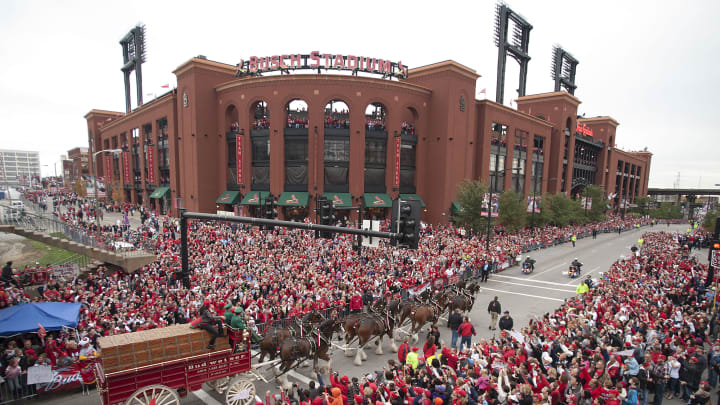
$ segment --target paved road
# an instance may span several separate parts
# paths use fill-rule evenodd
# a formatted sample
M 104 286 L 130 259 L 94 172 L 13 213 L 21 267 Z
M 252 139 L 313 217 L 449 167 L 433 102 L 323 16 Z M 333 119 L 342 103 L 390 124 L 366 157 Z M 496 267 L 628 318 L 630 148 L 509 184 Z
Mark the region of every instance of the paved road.
M 589 238 L 579 240 L 574 248 L 569 243 L 531 253 L 532 257 L 537 260 L 535 272 L 530 275 L 523 275 L 518 267 L 508 269 L 499 274 L 491 275 L 489 282 L 482 284 L 482 288 L 470 317 L 478 333 L 477 339 L 492 337 L 494 331 L 488 330 L 489 320 L 486 309 L 493 296 L 498 295 L 503 308 L 510 311 L 516 326 L 523 327 L 534 316 L 540 316 L 546 312 L 554 311 L 565 299 L 573 296 L 579 279 L 570 280 L 566 274 L 568 265 L 576 257 L 585 264 L 583 275 L 589 274 L 596 278 L 622 255 L 629 255 L 631 246 L 645 231 L 670 231 L 683 232 L 687 225 L 666 225 L 625 232 L 621 235 L 615 233 L 599 235 L 596 241 Z M 358 375 L 382 368 L 388 359 L 397 359 L 386 340 L 383 346 L 386 354 L 379 356 L 374 354 L 374 350 L 366 350 L 369 359 L 360 366 L 353 365 L 352 358 L 345 357 L 341 350 L 334 349 L 332 367 L 343 375 Z M 99 403 L 99 396 L 94 390 L 88 395 L 84 396 L 79 393 L 66 392 L 33 400 L 34 404 L 72 403 L 76 405 L 94 404 Z M 224 403 L 224 398 L 206 386 L 201 390 L 190 394 L 180 402 L 184 405 L 211 404 Z M 304 387 L 312 379 L 318 381 L 308 366 L 289 374 L 289 382 L 299 382 Z M 255 386 L 259 396 L 263 397 L 267 389 L 277 393 L 276 384 L 256 381 Z M 450 339 L 449 331 L 441 320 L 440 329 L 442 339 L 449 343 Z M 427 326 L 420 335 L 419 346 L 423 343 Z M 681 402 L 673 400 L 664 403 L 677 404 Z

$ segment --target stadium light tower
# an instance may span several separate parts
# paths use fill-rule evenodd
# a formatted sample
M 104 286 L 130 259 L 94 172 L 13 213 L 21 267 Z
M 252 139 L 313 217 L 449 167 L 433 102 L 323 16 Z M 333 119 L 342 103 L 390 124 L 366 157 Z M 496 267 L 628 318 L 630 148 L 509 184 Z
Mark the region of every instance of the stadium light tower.
M 554 45 L 553 48 L 552 64 L 551 69 L 551 76 L 555 83 L 554 91 L 558 92 L 563 89 L 573 96 L 577 86 L 575 82 L 576 67 L 579 62 L 568 52 L 558 45 Z
M 123 53 L 123 66 L 121 69 L 124 76 L 124 80 L 126 104 L 126 114 L 131 111 L 130 75 L 134 69 L 136 76 L 137 106 L 143 105 L 142 78 L 142 71 L 141 66 L 146 60 L 146 44 L 145 42 L 146 30 L 144 25 L 140 24 L 129 31 L 120 41 Z
M 506 4 L 499 3 L 496 7 L 495 38 L 495 42 L 498 49 L 497 79 L 496 90 L 496 102 L 502 104 L 504 99 L 505 73 L 507 55 L 513 57 L 520 65 L 518 92 L 518 97 L 525 96 L 528 64 L 531 58 L 528 53 L 529 47 L 529 34 L 533 27 L 521 16 L 513 11 Z M 512 39 L 507 36 L 512 26 Z

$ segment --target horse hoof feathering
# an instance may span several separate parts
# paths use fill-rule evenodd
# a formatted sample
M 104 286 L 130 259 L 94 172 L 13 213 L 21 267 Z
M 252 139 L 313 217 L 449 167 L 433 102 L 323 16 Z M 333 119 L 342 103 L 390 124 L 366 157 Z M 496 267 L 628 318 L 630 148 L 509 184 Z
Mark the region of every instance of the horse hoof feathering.
M 417 343 L 419 339 L 418 338 L 418 334 L 416 333 L 412 335 L 412 339 L 413 343 Z
M 382 337 L 381 337 L 376 340 L 376 347 L 375 354 L 378 355 L 383 355 L 382 342 L 383 344 Z
M 352 349 L 348 348 L 346 348 L 345 350 L 344 348 L 345 356 L 348 357 L 352 357 L 353 355 Z
M 361 357 L 361 358 L 363 361 L 367 360 L 367 355 L 364 350 L 365 349 L 360 349 Z
M 394 339 L 391 339 L 391 348 L 394 353 L 396 353 L 398 352 L 398 348 L 396 344 Z
M 356 366 L 361 366 L 362 364 L 362 358 L 361 353 L 362 353 L 361 349 L 358 349 L 353 362 Z

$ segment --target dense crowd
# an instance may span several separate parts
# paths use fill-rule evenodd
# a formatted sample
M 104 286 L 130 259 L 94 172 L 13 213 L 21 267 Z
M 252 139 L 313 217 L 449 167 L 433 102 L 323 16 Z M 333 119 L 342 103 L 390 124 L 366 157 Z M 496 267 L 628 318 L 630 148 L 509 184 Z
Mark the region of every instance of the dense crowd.
M 687 236 L 664 233 L 643 234 L 644 245 L 633 256 L 617 261 L 590 290 L 566 302 L 555 311 L 533 320 L 524 328 L 504 330 L 498 338 L 475 340 L 470 346 L 460 350 L 444 345 L 436 346 L 432 331 L 422 349 L 414 346 L 410 352 L 399 350 L 397 361 L 391 359 L 383 370 L 351 378 L 331 373 L 328 385 L 297 387 L 283 393 L 283 401 L 291 403 L 320 405 L 361 404 L 425 405 L 460 404 L 647 404 L 652 399 L 656 405 L 660 405 L 664 399 L 677 397 L 690 404 L 710 404 L 710 391 L 716 387 L 720 368 L 720 342 L 713 312 L 712 296 L 704 287 L 707 268 L 687 256 L 692 241 Z
M 153 250 L 160 258 L 132 275 L 117 272 L 109 274 L 102 268 L 96 274 L 70 280 L 49 279 L 42 288 L 43 300 L 83 303 L 77 336 L 51 331 L 45 340 L 34 335 L 29 338 L 35 354 L 44 353 L 53 366 L 69 360 L 78 351 L 77 342 L 89 336 L 93 347 L 97 336 L 156 328 L 197 318 L 206 300 L 218 315 L 229 302 L 243 306 L 250 327 L 262 330 L 263 325 L 300 316 L 312 310 L 334 309 L 346 313 L 359 296 L 366 305 L 390 292 L 397 292 L 438 279 L 445 279 L 464 272 L 474 274 L 487 263 L 497 268 L 509 265 L 523 251 L 564 241 L 573 235 L 589 234 L 594 230 L 619 230 L 647 224 L 649 220 L 613 217 L 602 223 L 564 227 L 547 227 L 510 233 L 498 228 L 487 252 L 483 236 L 468 235 L 453 226 L 426 226 L 419 250 L 398 250 L 382 246 L 376 249 L 364 249 L 359 256 L 352 250 L 352 238 L 338 235 L 334 240 L 315 239 L 313 233 L 279 228 L 269 232 L 246 226 L 207 222 L 191 222 L 189 244 L 191 276 L 189 288 L 185 288 L 174 274 L 179 268 L 179 234 L 176 220 L 151 213 L 143 225 L 135 229 L 122 226 L 96 226 L 86 201 L 76 198 L 58 199 L 64 207 L 62 219 L 108 240 L 118 240 Z M 641 256 L 617 264 L 600 287 L 592 290 L 583 299 L 571 301 L 558 313 L 573 319 L 562 319 L 555 314 L 537 322 L 525 331 L 529 341 L 546 343 L 559 322 L 565 322 L 565 331 L 582 329 L 590 336 L 575 346 L 595 348 L 593 326 L 603 340 L 609 332 L 604 317 L 623 313 L 623 307 L 636 309 L 639 301 L 650 303 L 647 294 L 616 298 L 612 296 L 627 282 L 623 272 L 638 272 L 631 277 L 634 282 L 647 279 L 647 285 L 677 285 L 670 296 L 677 296 L 677 303 L 653 290 L 652 297 L 665 305 L 651 317 L 654 326 L 660 313 L 703 298 L 694 288 L 704 269 L 694 263 L 677 259 L 675 250 L 667 250 L 668 236 L 646 235 Z M 477 342 L 469 353 L 453 353 L 459 358 L 466 355 L 465 365 L 492 364 L 491 352 L 481 349 L 490 347 L 506 361 L 513 356 L 519 370 L 536 368 L 532 381 L 559 382 L 563 370 L 572 370 L 572 364 L 565 364 L 556 371 L 555 381 L 543 362 L 536 365 L 511 341 L 502 339 L 492 342 Z M 0 291 L 0 306 L 30 301 L 28 297 L 12 285 L 6 285 Z M 564 356 L 581 365 L 583 356 L 569 356 L 571 336 L 553 336 L 567 349 Z M 421 369 L 410 377 L 432 380 L 440 374 L 449 378 L 443 369 L 428 369 L 424 376 Z M 525 389 L 515 383 L 495 390 L 498 398 L 507 400 L 514 393 L 510 388 Z M 625 317 L 621 322 L 623 334 L 626 326 L 641 327 Z M 675 274 L 667 270 L 676 264 L 689 271 Z M 499 379 L 516 379 L 517 371 L 512 369 Z M 690 330 L 708 330 L 706 318 L 703 328 L 699 320 Z M 486 379 L 490 381 L 495 369 L 484 366 Z M 588 322 L 588 311 L 595 313 L 592 325 Z M 447 359 L 452 359 L 452 349 L 445 347 Z M 644 317 L 646 331 L 650 329 L 650 318 Z M 687 273 L 693 277 L 678 279 L 678 274 Z M 469 383 L 471 376 L 465 373 L 463 384 Z M 483 371 L 478 369 L 474 379 L 480 379 Z M 423 384 L 423 390 L 439 384 Z M 562 353 L 550 352 L 551 360 Z M 466 394 L 469 398 L 473 393 L 468 386 Z M 674 351 L 677 345 L 667 343 Z M 545 390 L 552 394 L 551 384 Z

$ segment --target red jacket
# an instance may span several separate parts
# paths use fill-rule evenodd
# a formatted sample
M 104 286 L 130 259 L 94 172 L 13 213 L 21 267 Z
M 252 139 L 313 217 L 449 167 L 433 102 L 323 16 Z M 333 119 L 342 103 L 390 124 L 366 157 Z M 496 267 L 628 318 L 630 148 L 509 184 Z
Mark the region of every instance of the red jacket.
M 475 330 L 470 322 L 463 322 L 458 329 L 458 334 L 462 337 L 468 337 L 472 335 L 475 336 L 476 334 Z
M 362 310 L 363 306 L 363 302 L 361 297 L 357 295 L 356 295 L 351 298 L 350 303 L 350 310 Z

